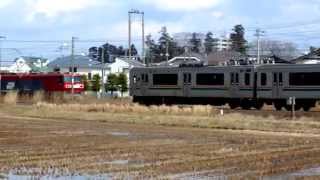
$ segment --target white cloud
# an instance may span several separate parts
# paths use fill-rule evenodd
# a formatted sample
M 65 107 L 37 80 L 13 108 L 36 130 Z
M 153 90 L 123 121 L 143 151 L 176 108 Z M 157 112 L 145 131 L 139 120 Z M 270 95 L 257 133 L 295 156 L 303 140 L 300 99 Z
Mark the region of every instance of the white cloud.
M 217 11 L 215 11 L 211 13 L 212 16 L 217 19 L 220 19 L 224 17 L 224 13 Z
M 7 7 L 9 5 L 14 1 L 12 0 L 0 0 L 0 9 L 3 8 Z
M 140 0 L 144 3 L 152 5 L 161 10 L 172 11 L 194 11 L 198 10 L 209 9 L 218 5 L 222 2 L 224 1 L 220 0 Z
M 35 16 L 40 15 L 38 14 L 43 15 L 49 18 L 53 18 L 61 14 L 75 12 L 79 11 L 95 6 L 99 5 L 100 0 L 26 0 L 27 5 L 29 13 L 30 13 L 28 17 L 29 20 L 33 20 Z

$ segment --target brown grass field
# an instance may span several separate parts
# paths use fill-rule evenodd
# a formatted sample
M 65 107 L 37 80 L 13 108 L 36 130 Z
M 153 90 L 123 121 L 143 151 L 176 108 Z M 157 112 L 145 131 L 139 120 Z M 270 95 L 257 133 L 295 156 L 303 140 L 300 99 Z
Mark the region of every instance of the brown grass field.
M 262 177 L 266 179 L 320 179 L 319 173 L 303 175 L 298 173 L 294 175 L 290 174 L 301 170 L 320 167 L 320 120 L 317 112 L 306 113 L 297 112 L 298 118 L 292 121 L 286 112 L 274 112 L 270 110 L 240 112 L 225 110 L 225 115 L 221 116 L 218 109 L 210 106 L 189 106 L 185 107 L 171 106 L 156 106 L 146 107 L 130 103 L 130 100 L 118 100 L 98 101 L 81 99 L 76 102 L 66 102 L 62 104 L 44 103 L 37 100 L 34 104 L 15 104 L 14 95 L 10 96 L 0 106 L 0 178 L 8 178 L 8 174 L 27 175 L 38 178 L 47 175 L 55 177 L 80 174 L 101 175 L 114 179 L 250 179 L 258 179 Z

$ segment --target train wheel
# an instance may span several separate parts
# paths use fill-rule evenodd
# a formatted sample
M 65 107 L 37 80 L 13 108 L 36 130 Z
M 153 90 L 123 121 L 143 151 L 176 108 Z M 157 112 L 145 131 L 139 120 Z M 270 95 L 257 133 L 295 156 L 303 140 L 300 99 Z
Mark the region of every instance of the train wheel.
M 310 111 L 311 107 L 310 105 L 304 105 L 303 108 L 304 111 L 306 112 Z
M 255 102 L 254 108 L 258 110 L 261 110 L 263 108 L 264 104 L 262 101 L 259 101 Z
M 287 111 L 292 111 L 292 106 L 290 105 L 286 105 L 285 108 Z M 301 110 L 302 107 L 299 105 L 295 105 L 295 111 L 297 111 Z
M 244 110 L 250 110 L 251 109 L 251 105 L 241 105 L 241 108 Z
M 279 103 L 274 103 L 274 106 L 277 111 L 281 111 L 282 109 L 282 105 Z
M 245 110 L 250 110 L 252 106 L 252 102 L 249 100 L 245 99 L 241 101 L 241 108 Z
M 239 107 L 240 106 L 238 102 L 236 102 L 232 101 L 228 103 L 230 108 L 233 109 L 235 109 Z

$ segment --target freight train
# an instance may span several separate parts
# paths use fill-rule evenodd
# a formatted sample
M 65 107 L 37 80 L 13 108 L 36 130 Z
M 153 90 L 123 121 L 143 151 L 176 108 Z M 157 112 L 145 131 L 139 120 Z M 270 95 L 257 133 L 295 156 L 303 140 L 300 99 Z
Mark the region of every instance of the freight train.
M 16 91 L 22 94 L 32 94 L 37 91 L 42 91 L 48 94 L 56 92 L 69 93 L 73 92 L 77 94 L 81 94 L 84 90 L 84 84 L 81 79 L 81 75 L 73 75 L 73 83 L 72 80 L 72 74 L 50 73 L 35 73 L 27 74 L 5 73 L 1 73 L 0 75 L 1 89 L 1 93 L 4 94 L 11 91 Z
M 233 109 L 237 108 L 250 109 L 254 108 L 259 110 L 266 104 L 273 105 L 275 109 L 279 111 L 283 109 L 291 110 L 291 106 L 287 102 L 291 97 L 296 99 L 295 106 L 296 110 L 302 109 L 307 112 L 313 107 L 315 107 L 317 102 L 320 98 L 320 64 L 263 64 L 261 65 L 246 65 L 224 66 L 204 66 L 192 65 L 176 67 L 153 67 L 133 68 L 130 73 L 130 92 L 134 102 L 148 105 L 155 104 L 192 104 L 215 105 L 228 105 Z

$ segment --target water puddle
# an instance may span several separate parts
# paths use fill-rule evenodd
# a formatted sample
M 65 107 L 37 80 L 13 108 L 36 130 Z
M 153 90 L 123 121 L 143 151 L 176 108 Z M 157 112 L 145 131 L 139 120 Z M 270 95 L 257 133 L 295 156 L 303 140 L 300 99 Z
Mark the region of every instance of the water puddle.
M 265 178 L 265 180 L 277 180 L 288 179 L 292 179 L 302 177 L 319 176 L 320 176 L 320 167 L 315 167 L 317 168 L 312 168 L 299 171 L 291 173 L 284 174 L 275 176 L 270 176 L 272 177 Z
M 98 164 L 102 164 L 117 165 L 119 166 L 124 165 L 143 165 L 144 163 L 144 161 L 140 160 L 112 160 L 114 161 L 109 161 L 101 162 Z
M 115 160 L 113 161 L 109 161 L 101 163 L 102 164 L 118 165 L 125 165 L 129 164 L 129 160 Z
M 212 171 L 192 172 L 188 173 L 184 173 L 171 176 L 168 177 L 168 179 L 181 180 L 228 180 L 229 176 L 228 175 L 224 175 L 223 170 L 214 170 Z M 314 168 L 298 171 L 296 172 L 283 174 L 274 176 L 256 178 L 263 180 L 290 180 L 299 178 L 316 176 L 320 176 L 320 167 L 316 167 L 318 168 Z M 246 177 L 246 173 L 248 176 L 251 172 L 244 172 L 240 174 L 236 174 L 242 177 Z M 235 175 L 234 173 L 233 176 Z
M 43 176 L 39 175 L 19 175 L 11 173 L 7 174 L 9 175 L 0 175 L 1 179 L 16 180 L 86 180 L 90 179 L 97 180 L 109 180 L 113 179 L 113 177 L 109 175 L 69 175 L 64 176 L 54 175 L 56 176 L 46 175 Z
M 113 136 L 130 136 L 130 133 L 126 132 L 110 132 L 109 134 Z

